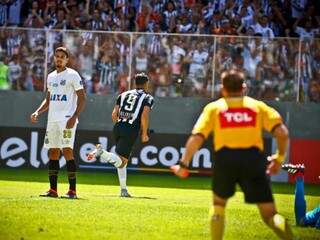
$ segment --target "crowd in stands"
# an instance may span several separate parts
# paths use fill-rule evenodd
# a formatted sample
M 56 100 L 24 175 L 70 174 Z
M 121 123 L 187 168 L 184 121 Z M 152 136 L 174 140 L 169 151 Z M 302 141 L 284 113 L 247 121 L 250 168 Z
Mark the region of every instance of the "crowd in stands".
M 0 89 L 35 90 L 43 91 L 45 75 L 53 69 L 53 51 L 56 46 L 63 45 L 67 46 L 75 58 L 71 58 L 70 66 L 78 70 L 86 83 L 87 92 L 104 95 L 122 92 L 130 86 L 129 73 L 144 71 L 152 78 L 152 93 L 161 97 L 194 96 L 216 97 L 219 95 L 219 73 L 225 69 L 235 67 L 243 70 L 247 75 L 248 94 L 266 100 L 295 100 L 320 102 L 320 1 L 316 0 L 150 0 L 71 0 L 65 1 L 39 0 L 35 1 L 21 0 L 0 0 L 0 39 Z M 113 32 L 135 32 L 131 40 L 130 34 Z M 24 27 L 30 30 L 16 29 L 11 27 Z M 7 71 L 7 84 L 4 79 Z

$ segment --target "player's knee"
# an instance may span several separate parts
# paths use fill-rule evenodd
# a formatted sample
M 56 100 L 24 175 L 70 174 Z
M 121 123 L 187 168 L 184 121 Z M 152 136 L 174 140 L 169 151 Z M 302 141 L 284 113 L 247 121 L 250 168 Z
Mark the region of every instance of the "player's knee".
M 269 211 L 271 212 L 267 212 L 263 214 L 261 214 L 261 217 L 265 224 L 270 225 L 271 218 L 272 220 L 277 213 L 276 211 Z
M 213 204 L 214 206 L 218 206 L 225 207 L 227 202 L 227 199 L 222 198 L 218 196 L 218 195 L 214 193 L 213 200 Z
M 209 217 L 210 221 L 219 221 L 224 217 L 225 213 L 225 206 L 215 205 L 211 207 L 209 213 Z
M 121 156 L 122 164 L 118 167 L 121 168 L 122 168 L 126 166 L 128 162 L 128 159 L 122 158 Z
M 60 149 L 56 148 L 53 148 L 49 149 L 49 159 L 54 160 L 59 160 L 60 156 Z
M 63 148 L 63 156 L 64 156 L 66 160 L 70 160 L 74 159 L 73 153 L 73 149 L 69 148 Z

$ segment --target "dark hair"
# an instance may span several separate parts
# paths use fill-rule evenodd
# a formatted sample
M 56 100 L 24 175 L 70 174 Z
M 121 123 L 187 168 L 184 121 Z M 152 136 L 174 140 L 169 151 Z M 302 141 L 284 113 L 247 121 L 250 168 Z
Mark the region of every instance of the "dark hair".
M 68 59 L 69 57 L 69 53 L 67 49 L 68 48 L 62 47 L 58 47 L 57 49 L 56 47 L 55 53 L 59 52 L 63 52 L 66 56 Z
M 138 85 L 142 85 L 149 81 L 149 79 L 147 75 L 143 72 L 136 74 L 135 77 L 135 84 Z
M 234 93 L 239 92 L 242 90 L 244 81 L 244 73 L 240 71 L 235 69 L 231 69 L 231 70 L 224 71 L 221 75 L 221 80 L 224 88 L 229 92 Z

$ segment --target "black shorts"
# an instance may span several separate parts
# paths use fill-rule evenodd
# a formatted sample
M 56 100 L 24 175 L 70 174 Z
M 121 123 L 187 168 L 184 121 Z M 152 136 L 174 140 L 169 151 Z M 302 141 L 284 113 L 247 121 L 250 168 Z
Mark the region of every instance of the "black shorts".
M 215 194 L 222 198 L 228 198 L 234 195 L 236 188 L 236 184 L 238 183 L 244 193 L 246 203 L 256 203 L 273 202 L 273 198 L 270 183 L 270 178 L 266 175 L 267 160 L 263 153 L 258 148 L 242 149 L 237 149 L 223 148 L 215 153 L 215 159 L 213 169 L 213 178 L 212 187 Z
M 116 149 L 115 150 L 117 154 L 128 159 L 130 157 L 134 144 L 136 140 L 139 135 L 139 129 L 133 128 L 131 126 L 127 126 L 123 124 L 116 124 L 113 129 L 113 133 L 116 145 Z

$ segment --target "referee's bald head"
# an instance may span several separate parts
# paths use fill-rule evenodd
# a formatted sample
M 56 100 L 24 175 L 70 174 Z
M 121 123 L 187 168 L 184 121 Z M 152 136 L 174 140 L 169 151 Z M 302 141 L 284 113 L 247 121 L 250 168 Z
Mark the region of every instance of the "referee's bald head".
M 245 87 L 245 83 L 244 85 L 245 80 L 245 76 L 243 72 L 236 69 L 232 69 L 222 72 L 221 77 L 221 79 L 223 87 L 227 92 L 232 93 L 236 93 L 241 92 Z

